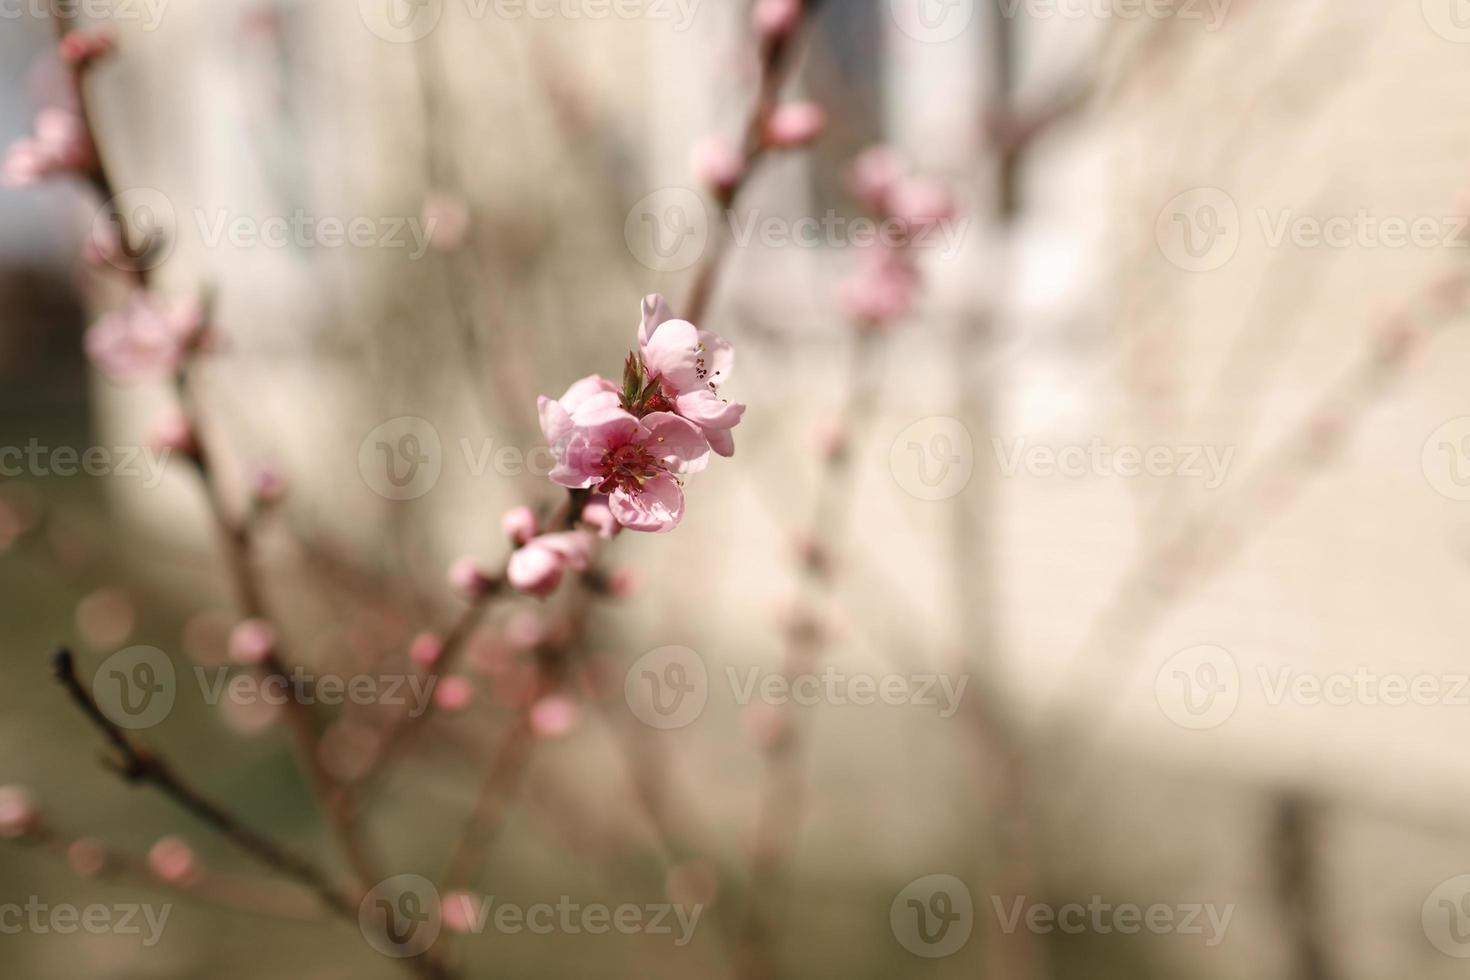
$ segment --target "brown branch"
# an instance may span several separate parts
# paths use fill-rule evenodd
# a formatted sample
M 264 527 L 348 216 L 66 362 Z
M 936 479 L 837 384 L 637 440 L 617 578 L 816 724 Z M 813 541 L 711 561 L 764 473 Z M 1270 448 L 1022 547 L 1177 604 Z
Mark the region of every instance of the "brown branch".
M 102 733 L 118 755 L 108 763 L 125 782 L 150 784 L 272 870 L 311 889 L 329 909 L 350 919 L 356 919 L 356 905 L 329 880 L 325 872 L 312 862 L 266 836 L 244 825 L 238 818 L 185 783 L 165 760 L 133 741 L 132 737 L 108 717 L 76 675 L 74 658 L 70 650 L 61 647 L 52 656 L 53 673 L 75 703 Z

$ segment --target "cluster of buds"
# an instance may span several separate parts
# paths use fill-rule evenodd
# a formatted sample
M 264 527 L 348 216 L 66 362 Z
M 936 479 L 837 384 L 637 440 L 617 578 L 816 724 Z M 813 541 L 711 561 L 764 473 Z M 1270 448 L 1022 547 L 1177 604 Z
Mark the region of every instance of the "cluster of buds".
M 896 244 L 885 239 L 863 250 L 858 270 L 839 288 L 838 300 L 844 314 L 856 321 L 876 327 L 887 326 L 911 314 L 922 281 L 910 244 L 956 216 L 955 198 L 941 182 L 910 173 L 891 149 L 879 145 L 864 152 L 850 166 L 847 179 L 849 190 L 865 208 L 893 226 L 900 240 Z
M 104 315 L 87 332 L 83 342 L 87 355 L 101 371 L 116 382 L 127 383 L 166 378 L 180 370 L 187 355 L 206 341 L 204 306 L 195 299 L 172 304 L 150 291 L 140 289 L 133 292 L 125 308 Z
M 40 110 L 36 116 L 34 136 L 22 137 L 10 146 L 0 167 L 0 185 L 15 188 L 30 186 L 48 178 L 73 174 L 86 176 L 96 172 L 98 159 L 93 139 L 83 116 L 72 109 L 53 106 Z M 72 70 L 74 79 L 95 62 L 111 53 L 114 45 L 111 36 L 101 31 L 73 30 L 64 35 L 58 46 L 58 55 Z

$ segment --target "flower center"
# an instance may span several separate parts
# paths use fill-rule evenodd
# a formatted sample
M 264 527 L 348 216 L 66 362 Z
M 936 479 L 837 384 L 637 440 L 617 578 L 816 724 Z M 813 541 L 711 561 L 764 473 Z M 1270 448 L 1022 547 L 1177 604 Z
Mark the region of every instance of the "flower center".
M 607 451 L 602 462 L 604 478 L 597 488 L 597 492 L 606 494 L 621 489 L 631 494 L 639 493 L 646 481 L 663 471 L 663 467 L 643 445 L 631 442 Z

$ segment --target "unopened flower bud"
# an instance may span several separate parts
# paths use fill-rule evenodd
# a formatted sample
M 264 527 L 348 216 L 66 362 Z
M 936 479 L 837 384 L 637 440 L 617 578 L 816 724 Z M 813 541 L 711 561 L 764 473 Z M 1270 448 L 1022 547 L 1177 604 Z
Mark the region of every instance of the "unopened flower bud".
M 177 837 L 169 836 L 161 839 L 150 849 L 147 859 L 149 870 L 161 880 L 173 884 L 185 884 L 196 877 L 200 869 L 195 853 L 188 843 Z
M 29 792 L 20 786 L 0 786 L 0 838 L 17 839 L 26 836 L 35 830 L 39 823 L 39 812 Z
M 492 580 L 480 564 L 478 560 L 471 556 L 458 558 L 451 566 L 448 575 L 451 586 L 464 597 L 470 599 L 477 599 L 488 593 L 492 584 Z
M 519 506 L 506 511 L 502 518 L 502 528 L 508 538 L 518 547 L 525 545 L 538 533 L 538 522 L 533 510 L 526 506 Z
M 768 143 L 775 147 L 788 149 L 802 147 L 814 141 L 825 129 L 827 118 L 826 111 L 815 102 L 804 101 L 782 104 L 775 109 L 767 122 L 765 135 Z
M 694 152 L 694 170 L 696 178 L 720 194 L 729 193 L 739 182 L 744 172 L 744 162 L 738 149 L 727 139 L 717 136 L 707 138 L 697 145 Z
M 274 628 L 263 619 L 250 619 L 239 623 L 232 632 L 229 643 L 229 657 L 237 664 L 248 666 L 258 666 L 271 657 L 275 650 L 276 636 Z

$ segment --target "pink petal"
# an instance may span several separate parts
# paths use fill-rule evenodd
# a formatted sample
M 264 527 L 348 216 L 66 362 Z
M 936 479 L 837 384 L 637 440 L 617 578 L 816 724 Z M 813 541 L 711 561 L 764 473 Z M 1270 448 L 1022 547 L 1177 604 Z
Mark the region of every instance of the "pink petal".
M 673 530 L 682 519 L 684 508 L 683 494 L 676 480 L 667 474 L 661 474 L 646 482 L 638 493 L 630 494 L 620 489 L 610 496 L 609 505 L 615 517 L 622 526 L 630 530 L 654 533 L 666 533 Z
M 700 347 L 699 331 L 691 323 L 681 320 L 669 320 L 656 328 L 642 352 L 645 365 L 649 373 L 660 376 L 680 393 L 703 386 L 705 380 L 700 370 L 703 357 Z
M 674 319 L 671 309 L 662 294 L 651 294 L 643 299 L 641 310 L 641 320 L 638 332 L 638 342 L 640 349 L 646 346 L 651 336 L 657 327 L 670 320 Z
M 707 429 L 705 434 L 713 451 L 722 457 L 728 458 L 733 456 L 735 450 L 732 431 L 728 429 Z
M 729 429 L 738 424 L 743 416 L 746 407 L 740 403 L 725 401 L 712 391 L 706 390 L 699 390 L 679 396 L 676 403 L 679 415 L 695 423 L 704 429 Z
M 644 417 L 642 423 L 647 435 L 640 441 L 672 472 L 683 474 L 700 472 L 707 466 L 710 448 L 707 438 L 695 424 L 673 413 L 657 412 Z
M 616 392 L 617 388 L 611 381 L 595 374 L 581 379 L 571 385 L 559 401 L 568 414 L 574 414 L 588 400 L 604 392 Z

